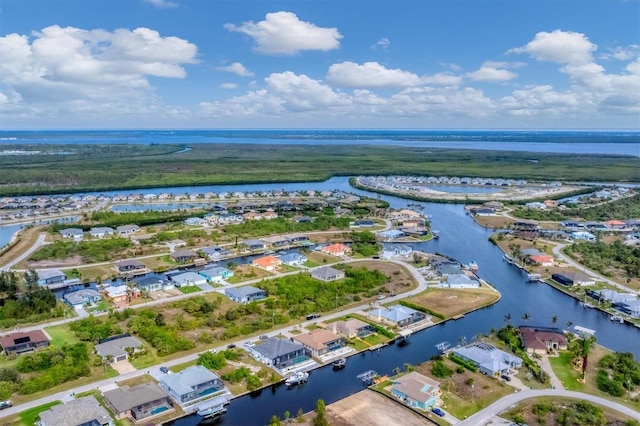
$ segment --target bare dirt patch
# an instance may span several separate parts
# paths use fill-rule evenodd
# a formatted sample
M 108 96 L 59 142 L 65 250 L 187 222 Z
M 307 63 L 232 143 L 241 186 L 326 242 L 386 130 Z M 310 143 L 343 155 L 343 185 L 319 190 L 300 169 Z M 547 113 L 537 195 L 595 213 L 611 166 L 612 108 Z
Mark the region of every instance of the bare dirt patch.
M 510 218 L 502 216 L 474 216 L 474 220 L 481 226 L 489 228 L 505 228 L 514 223 L 515 221 Z
M 499 297 L 497 293 L 491 290 L 482 288 L 478 289 L 448 289 L 432 288 L 409 299 L 410 302 L 423 306 L 435 311 L 443 314 L 448 318 L 456 315 L 465 313 L 477 308 L 488 305 Z
M 362 261 L 349 264 L 355 268 L 365 268 L 369 270 L 377 270 L 388 276 L 391 281 L 384 286 L 389 293 L 398 293 L 405 292 L 416 285 L 416 284 L 412 276 L 408 273 L 406 269 L 396 263 L 376 261 Z
M 66 267 L 77 266 L 83 264 L 83 258 L 79 255 L 78 255 L 64 259 L 45 260 L 35 261 L 28 261 L 26 264 L 29 269 L 39 269 L 54 268 L 58 267 L 62 268 Z

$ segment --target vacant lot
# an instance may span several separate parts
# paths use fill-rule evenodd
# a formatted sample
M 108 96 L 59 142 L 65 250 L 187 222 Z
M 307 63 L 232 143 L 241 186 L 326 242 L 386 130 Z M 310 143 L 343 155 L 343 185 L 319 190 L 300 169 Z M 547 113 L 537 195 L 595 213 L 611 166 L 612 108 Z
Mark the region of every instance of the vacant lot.
M 350 264 L 356 268 L 365 268 L 369 270 L 377 270 L 390 277 L 390 282 L 385 285 L 385 289 L 390 293 L 400 293 L 405 292 L 416 286 L 416 284 L 412 276 L 401 266 L 395 263 L 376 261 L 361 261 Z
M 499 296 L 496 292 L 486 288 L 474 289 L 449 289 L 431 288 L 407 300 L 408 301 L 428 308 L 432 310 L 443 314 L 447 318 L 466 313 L 476 308 L 485 306 L 497 300 Z
M 474 220 L 480 225 L 484 227 L 491 228 L 505 228 L 514 223 L 515 221 L 510 218 L 502 216 L 474 216 Z

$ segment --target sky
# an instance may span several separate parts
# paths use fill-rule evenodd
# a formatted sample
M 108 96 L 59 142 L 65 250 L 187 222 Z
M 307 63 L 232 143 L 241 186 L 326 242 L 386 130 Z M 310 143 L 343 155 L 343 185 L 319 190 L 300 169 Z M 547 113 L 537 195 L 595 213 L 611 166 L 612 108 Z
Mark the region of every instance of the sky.
M 0 0 L 0 129 L 311 128 L 506 129 L 640 129 L 640 0 L 201 0 Z

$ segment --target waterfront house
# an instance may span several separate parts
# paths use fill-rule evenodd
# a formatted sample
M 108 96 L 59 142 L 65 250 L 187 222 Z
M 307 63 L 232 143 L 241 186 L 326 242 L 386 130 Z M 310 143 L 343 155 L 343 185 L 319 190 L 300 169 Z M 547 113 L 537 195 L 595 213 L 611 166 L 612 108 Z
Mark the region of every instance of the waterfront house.
M 60 233 L 64 239 L 72 239 L 77 242 L 82 241 L 83 239 L 83 230 L 78 228 L 68 228 L 60 230 Z
M 140 290 L 149 293 L 157 291 L 161 291 L 168 290 L 174 288 L 174 284 L 168 281 L 163 275 L 150 274 L 145 276 L 136 278 L 134 280 Z
M 403 231 L 396 229 L 389 229 L 391 230 L 382 231 L 376 234 L 381 239 L 385 241 L 391 241 L 399 238 L 405 236 L 405 234 Z
M 597 239 L 595 235 L 589 232 L 585 231 L 576 231 L 571 233 L 571 237 L 576 240 L 592 241 L 596 241 L 596 239 Z
M 271 272 L 275 271 L 282 263 L 281 259 L 277 257 L 269 255 L 270 256 L 265 256 L 254 259 L 251 261 L 251 265 L 258 268 Z
M 391 394 L 404 403 L 414 408 L 426 411 L 435 405 L 441 394 L 438 382 L 415 371 L 392 380 L 391 390 Z
M 81 289 L 76 291 L 64 294 L 63 297 L 64 301 L 74 308 L 81 308 L 87 305 L 92 305 L 101 301 L 102 297 L 99 292 L 93 289 Z
M 104 407 L 92 396 L 87 396 L 75 399 L 72 399 L 65 403 L 53 406 L 39 414 L 39 426 L 114 426 L 113 420 Z
M 311 277 L 322 281 L 327 282 L 343 279 L 346 277 L 344 272 L 329 266 L 322 267 L 316 268 L 311 271 Z
M 131 260 L 125 260 L 119 261 L 114 263 L 114 269 L 120 274 L 131 276 L 136 275 L 140 275 L 148 273 L 149 269 L 141 262 L 132 258 Z
M 640 302 L 639 298 L 634 300 L 628 300 L 617 302 L 612 304 L 612 307 L 617 310 L 624 314 L 628 315 L 633 318 L 638 319 L 640 318 Z
M 344 321 L 337 321 L 332 324 L 334 333 L 338 333 L 348 339 L 357 338 L 355 337 L 361 338 L 365 337 L 375 332 L 374 328 L 369 324 L 365 322 L 355 318 L 351 318 Z
M 0 338 L 0 344 L 3 350 L 6 355 L 14 354 L 18 355 L 36 350 L 44 347 L 48 347 L 50 343 L 48 336 L 41 330 L 33 330 L 28 332 L 20 332 L 10 333 Z
M 453 350 L 454 355 L 459 357 L 466 361 L 470 362 L 477 367 L 481 373 L 491 376 L 504 374 L 508 374 L 511 368 L 519 369 L 522 365 L 522 359 L 518 357 L 505 352 L 487 343 L 482 342 L 478 342 L 467 346 L 459 347 Z
M 319 250 L 323 253 L 338 257 L 344 256 L 351 253 L 351 249 L 347 246 L 339 243 L 334 243 L 336 244 L 331 244 L 320 248 Z
M 303 244 L 303 245 L 309 242 L 309 239 L 307 235 L 298 233 L 291 233 L 293 234 L 289 234 L 285 235 L 285 239 L 286 238 L 292 243 L 299 244 Z
M 114 235 L 114 229 L 109 227 L 96 227 L 91 229 L 90 228 L 89 233 L 92 238 L 102 239 L 108 236 L 113 235 Z
M 258 344 L 248 349 L 251 354 L 259 361 L 279 369 L 287 368 L 297 363 L 306 361 L 309 357 L 309 352 L 301 343 L 293 341 L 289 339 L 280 337 L 271 337 Z
M 160 381 L 160 386 L 180 403 L 184 403 L 205 397 L 224 389 L 224 385 L 218 376 L 206 368 L 200 365 L 196 365 L 187 368 L 177 373 L 164 375 Z
M 209 258 L 209 260 L 215 261 L 220 259 L 231 254 L 229 251 L 215 245 L 213 246 L 204 247 L 198 251 L 201 252 Z
M 481 286 L 479 281 L 468 276 L 468 275 L 461 273 L 457 274 L 448 274 L 445 281 L 441 281 L 439 285 L 442 288 L 462 289 L 465 288 L 480 288 Z
M 495 210 L 485 207 L 481 207 L 483 208 L 479 208 L 472 210 L 472 211 L 475 216 L 487 217 L 488 216 L 495 216 Z
M 46 270 L 37 270 L 36 273 L 38 279 L 37 282 L 39 286 L 47 287 L 51 285 L 58 285 L 63 283 L 67 278 L 65 274 L 61 271 L 56 269 L 50 269 Z
M 556 273 L 552 274 L 551 278 L 560 284 L 567 286 L 577 285 L 578 286 L 584 286 L 595 285 L 596 282 L 595 279 L 583 274 L 576 272 L 564 272 L 560 273 Z
M 137 288 L 128 286 L 123 284 L 124 285 L 106 287 L 102 291 L 103 295 L 106 297 L 109 302 L 115 305 L 120 306 L 127 304 L 133 299 L 140 297 L 140 290 Z
M 176 287 L 197 286 L 207 284 L 207 279 L 203 276 L 195 272 L 185 272 L 180 274 L 172 275 L 170 279 Z
M 515 230 L 528 232 L 532 232 L 539 231 L 540 227 L 537 221 L 533 220 L 519 220 L 515 222 L 512 225 Z
M 143 346 L 142 342 L 138 339 L 128 334 L 110 337 L 106 339 L 102 339 L 99 344 L 95 345 L 95 353 L 102 358 L 112 357 L 112 362 L 116 362 L 123 361 L 128 359 L 129 353 L 127 350 L 135 352 L 141 350 Z
M 368 312 L 368 316 L 369 318 L 381 323 L 385 323 L 402 328 L 423 320 L 427 319 L 426 315 L 422 312 L 397 304 L 399 305 L 393 305 L 387 308 L 380 306 Z
M 176 250 L 170 254 L 171 259 L 176 262 L 181 263 L 185 263 L 193 261 L 194 259 L 198 257 L 197 254 L 192 251 L 188 250 Z
M 598 302 L 607 301 L 613 303 L 631 300 L 636 300 L 637 296 L 632 293 L 618 293 L 617 291 L 606 289 L 598 290 L 586 289 L 585 291 L 588 296 L 598 301 Z
M 184 223 L 189 226 L 206 226 L 210 223 L 208 221 L 202 218 L 198 217 L 192 217 L 184 220 Z
M 129 418 L 134 422 L 138 422 L 160 414 L 165 414 L 174 410 L 173 403 L 168 394 L 160 387 L 156 383 L 146 382 L 132 388 L 125 385 L 103 393 L 105 404 L 115 415 L 117 419 Z
M 559 329 L 551 328 L 533 327 L 519 326 L 520 339 L 524 348 L 528 354 L 538 353 L 539 354 L 544 355 L 550 352 L 556 352 L 562 350 L 566 350 L 568 342 L 563 332 Z
M 311 352 L 312 356 L 318 356 L 326 354 L 329 352 L 343 348 L 345 345 L 345 341 L 344 337 L 335 334 L 327 330 L 318 328 L 308 333 L 304 333 L 295 336 L 292 338 L 300 343 Z
M 447 277 L 449 275 L 460 274 L 462 269 L 462 265 L 458 262 L 446 261 L 441 262 L 437 263 L 433 266 L 439 274 L 443 277 Z
M 267 244 L 263 241 L 262 240 L 250 239 L 252 240 L 247 240 L 243 241 L 243 243 L 247 248 L 248 249 L 252 251 L 260 250 L 264 250 L 267 248 Z
M 531 263 L 539 265 L 545 267 L 549 266 L 553 266 L 554 262 L 554 257 L 549 255 L 539 254 L 534 254 L 536 255 L 531 255 L 527 258 L 529 263 Z
M 275 248 L 279 248 L 287 246 L 291 243 L 289 239 L 285 237 L 281 236 L 270 236 L 272 237 L 267 237 L 263 238 L 263 241 L 269 244 L 271 247 Z
M 308 259 L 307 257 L 301 254 L 297 253 L 291 253 L 287 254 L 282 254 L 278 256 L 281 260 L 283 264 L 290 266 L 300 266 L 304 264 Z
M 197 273 L 204 277 L 207 281 L 212 282 L 222 283 L 233 276 L 233 272 L 226 268 L 219 266 L 213 266 L 200 271 Z
M 407 257 L 413 252 L 413 248 L 411 246 L 403 244 L 389 244 L 384 247 L 383 253 L 383 257 L 387 259 L 391 258 L 392 256 L 396 256 Z
M 242 287 L 234 287 L 225 289 L 225 295 L 230 299 L 240 304 L 244 304 L 264 299 L 267 297 L 266 291 L 252 286 L 244 286 Z
M 124 225 L 116 227 L 116 231 L 119 235 L 124 236 L 128 236 L 132 234 L 140 231 L 140 229 L 138 225 L 132 224 L 127 224 L 129 225 Z

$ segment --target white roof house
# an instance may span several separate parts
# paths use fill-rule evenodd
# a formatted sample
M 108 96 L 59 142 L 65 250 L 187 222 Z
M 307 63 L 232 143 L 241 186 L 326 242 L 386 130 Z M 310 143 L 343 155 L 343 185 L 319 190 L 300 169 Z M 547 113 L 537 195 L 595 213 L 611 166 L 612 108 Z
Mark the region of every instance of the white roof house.
M 207 284 L 207 279 L 197 273 L 193 272 L 187 272 L 172 276 L 171 279 L 177 287 L 186 286 L 195 286 L 200 285 Z
M 522 359 L 516 356 L 505 352 L 487 343 L 479 342 L 467 346 L 455 349 L 453 353 L 457 356 L 472 363 L 479 368 L 480 372 L 492 376 L 495 374 L 508 374 L 511 368 L 520 368 L 522 364 Z

